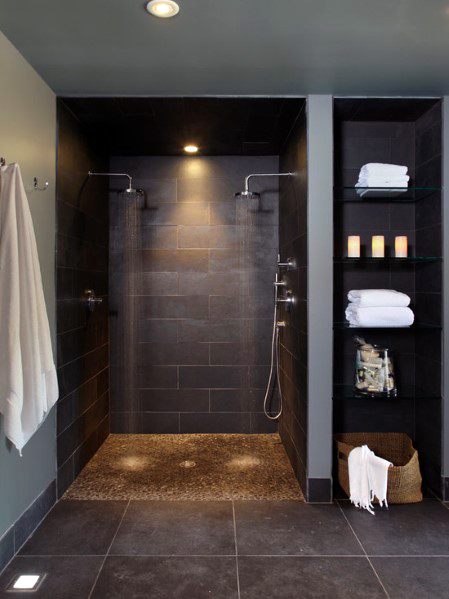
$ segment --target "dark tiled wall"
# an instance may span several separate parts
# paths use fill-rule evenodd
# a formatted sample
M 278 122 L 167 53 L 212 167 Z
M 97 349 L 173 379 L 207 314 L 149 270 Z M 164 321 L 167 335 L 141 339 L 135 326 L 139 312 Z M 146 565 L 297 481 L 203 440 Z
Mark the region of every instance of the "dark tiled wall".
M 111 217 L 110 246 L 111 364 L 111 425 L 113 432 L 172 433 L 231 432 L 235 433 L 266 432 L 276 428 L 262 413 L 263 392 L 268 377 L 273 301 L 273 284 L 278 248 L 278 201 L 277 180 L 265 179 L 256 183 L 262 193 L 260 201 L 235 200 L 234 193 L 242 188 L 244 177 L 252 172 L 277 172 L 278 157 L 118 157 L 111 160 L 111 169 L 132 173 L 134 184 L 145 191 L 145 198 L 127 199 L 112 190 L 110 196 Z
M 79 123 L 61 101 L 58 105 L 57 218 L 57 354 L 60 395 L 57 408 L 57 437 L 58 495 L 62 494 L 109 434 L 108 309 L 108 189 L 106 180 L 99 178 L 86 179 L 88 170 L 107 170 L 107 160 L 97 153 Z M 94 289 L 97 295 L 103 298 L 103 303 L 90 314 L 80 300 L 86 288 Z
M 288 288 L 292 290 L 296 301 L 290 312 L 283 309 L 282 317 L 286 322 L 286 327 L 281 330 L 281 363 L 282 375 L 281 380 L 284 403 L 279 429 L 285 447 L 302 488 L 306 493 L 307 459 L 307 407 L 308 401 L 307 378 L 307 136 L 305 111 L 299 117 L 280 157 L 280 167 L 282 171 L 300 173 L 296 179 L 285 178 L 280 180 L 279 237 L 281 259 L 293 258 L 297 264 L 295 269 L 284 271 L 283 276 Z
M 353 386 L 355 353 L 353 335 L 350 331 L 334 331 L 334 431 L 339 432 L 404 431 L 413 439 L 420 453 L 420 461 L 425 480 L 435 491 L 440 492 L 441 446 L 441 332 L 419 330 L 362 331 L 362 335 L 367 341 L 393 349 L 397 387 L 404 397 L 387 402 L 379 400 L 364 401 L 340 398 Z M 355 185 L 360 167 L 367 162 L 390 162 L 408 165 L 412 186 L 441 186 L 441 108 L 438 104 L 414 123 L 344 122 L 336 129 L 336 184 Z M 403 203 L 335 204 L 335 256 L 346 256 L 347 235 L 361 235 L 362 252 L 369 257 L 372 234 L 384 234 L 390 255 L 394 255 L 394 237 L 403 234 L 408 235 L 410 256 L 441 256 L 441 195 L 438 191 L 414 203 Z M 404 263 L 400 265 L 334 265 L 334 320 L 343 322 L 348 290 L 364 288 L 390 288 L 410 294 L 417 324 L 441 324 L 441 263 L 417 264 Z

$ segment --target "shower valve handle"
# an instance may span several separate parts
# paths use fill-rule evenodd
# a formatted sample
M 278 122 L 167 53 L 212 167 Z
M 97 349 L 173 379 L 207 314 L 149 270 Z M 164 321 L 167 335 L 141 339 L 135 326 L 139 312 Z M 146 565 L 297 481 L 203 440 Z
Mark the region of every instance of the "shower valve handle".
M 93 312 L 96 306 L 97 305 L 102 303 L 104 299 L 96 297 L 95 292 L 91 289 L 86 289 L 84 293 L 84 301 L 87 307 L 90 312 Z

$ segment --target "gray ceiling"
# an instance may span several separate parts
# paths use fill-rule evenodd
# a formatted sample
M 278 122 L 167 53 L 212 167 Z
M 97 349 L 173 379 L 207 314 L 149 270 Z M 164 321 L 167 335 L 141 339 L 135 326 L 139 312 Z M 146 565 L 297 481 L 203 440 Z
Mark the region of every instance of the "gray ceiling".
M 449 0 L 179 0 L 181 11 L 177 17 L 167 20 L 157 19 L 146 14 L 143 0 L 0 0 L 0 28 L 57 93 L 68 95 L 300 95 L 311 93 L 386 95 L 437 95 L 449 92 Z

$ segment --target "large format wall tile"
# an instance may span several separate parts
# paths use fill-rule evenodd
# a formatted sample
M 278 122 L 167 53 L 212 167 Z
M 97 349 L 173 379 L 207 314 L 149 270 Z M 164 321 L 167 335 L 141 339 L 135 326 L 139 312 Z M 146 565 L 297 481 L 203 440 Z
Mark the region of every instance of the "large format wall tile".
M 108 200 L 107 181 L 103 179 L 86 179 L 88 170 L 107 170 L 107 160 L 97 153 L 80 125 L 61 101 L 58 106 L 59 126 L 57 205 L 58 234 L 57 247 L 57 355 L 60 395 L 57 411 L 57 438 L 58 494 L 62 494 L 95 452 L 109 433 L 109 404 L 108 249 Z M 103 303 L 91 314 L 81 302 L 84 290 L 91 288 L 103 299 Z M 76 164 L 72 159 L 76 155 Z
M 110 168 L 135 175 L 135 185 L 145 190 L 145 198 L 126 203 L 113 190 L 110 195 L 110 214 L 111 398 L 111 427 L 114 432 L 236 432 L 269 432 L 276 427 L 262 415 L 263 388 L 267 380 L 269 367 L 273 301 L 272 289 L 278 249 L 278 197 L 276 180 L 262 182 L 260 201 L 249 204 L 233 196 L 241 188 L 244 177 L 252 172 L 277 172 L 277 157 L 210 157 L 204 158 L 124 157 L 112 159 Z M 62 287 L 68 294 L 73 282 L 64 278 Z M 65 353 L 70 352 L 68 337 L 61 342 Z M 66 320 L 78 317 L 68 309 Z M 63 418 L 70 420 L 69 407 Z M 75 336 L 72 344 L 83 342 Z

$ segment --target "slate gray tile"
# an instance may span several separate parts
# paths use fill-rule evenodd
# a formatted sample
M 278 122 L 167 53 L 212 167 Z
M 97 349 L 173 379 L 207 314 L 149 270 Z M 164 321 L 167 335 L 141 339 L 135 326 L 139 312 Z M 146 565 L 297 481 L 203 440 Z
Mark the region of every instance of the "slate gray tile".
M 72 556 L 68 557 L 56 556 L 17 556 L 0 577 L 0 597 L 11 597 L 27 599 L 31 596 L 40 599 L 87 599 L 101 566 L 103 558 L 98 556 Z M 18 591 L 10 592 L 5 591 L 6 587 L 21 574 L 46 574 L 37 591 L 31 593 Z
M 386 558 L 371 558 L 372 563 L 391 599 L 399 599 L 420 598 L 445 599 L 448 595 L 449 573 L 449 557 L 390 557 Z
M 180 432 L 179 419 L 179 414 L 171 412 L 170 413 L 164 412 L 136 412 L 135 414 L 137 427 L 137 431 L 142 434 L 177 434 Z
M 174 295 L 178 294 L 178 272 L 143 272 L 141 273 L 134 273 L 131 277 L 131 289 L 133 294 L 138 295 L 146 295 L 155 296 Z
M 209 269 L 209 255 L 208 250 L 200 249 L 182 249 L 178 250 L 141 250 L 141 272 L 207 272 Z
M 104 555 L 110 545 L 126 506 L 126 501 L 99 501 L 95 500 L 81 501 L 61 500 L 53 509 L 41 525 L 25 544 L 20 553 L 26 555 Z
M 236 227 L 232 225 L 208 225 L 204 226 L 179 226 L 178 231 L 178 248 L 227 248 L 238 247 L 239 243 L 238 231 Z
M 297 596 L 303 599 L 325 599 L 329 598 L 342 599 L 366 599 L 385 599 L 385 594 L 367 559 L 363 557 L 342 558 L 338 557 L 327 558 L 319 557 L 268 557 L 238 557 L 240 588 L 240 599 L 258 599 L 262 597 L 276 597 L 276 599 L 290 599 Z
M 205 225 L 209 224 L 209 204 L 201 202 L 191 203 L 187 203 L 150 205 L 140 212 L 138 216 L 141 226 L 156 225 Z
M 216 388 L 238 387 L 247 380 L 247 368 L 244 366 L 179 366 L 179 384 L 181 388 L 197 388 L 201 387 Z
M 229 177 L 211 178 L 205 176 L 193 178 L 178 178 L 178 202 L 204 202 L 231 201 L 234 199 L 235 187 L 235 182 Z
M 207 320 L 189 319 L 187 320 L 179 320 L 178 331 L 178 335 L 179 341 L 224 342 L 234 342 L 243 338 L 244 330 L 244 324 L 241 319 L 223 319 Z
M 232 506 L 232 502 L 222 501 L 131 501 L 111 548 L 110 555 L 234 555 L 235 551 Z
M 137 319 L 153 318 L 157 319 L 166 318 L 175 318 L 179 319 L 192 318 L 197 319 L 208 318 L 209 314 L 209 296 L 141 296 L 134 298 L 135 312 Z
M 146 597 L 153 599 L 165 599 L 169 597 L 179 599 L 238 599 L 235 558 L 227 557 L 108 557 L 106 561 L 92 595 L 92 599 L 117 598 L 139 599 Z
M 168 343 L 162 343 L 150 342 L 148 343 L 139 343 L 137 346 L 137 361 L 140 366 L 155 365 L 204 365 L 209 364 L 209 344 L 205 343 L 190 342 Z
M 390 505 L 388 509 L 376 509 L 376 514 L 374 518 L 364 510 L 358 510 L 348 502 L 341 502 L 341 507 L 368 555 L 449 555 L 449 512 L 437 500 L 426 499 L 420 503 L 404 505 Z
M 139 409 L 144 412 L 204 412 L 209 410 L 209 389 L 141 389 L 139 392 Z
M 306 504 L 294 501 L 264 501 L 247 503 L 238 500 L 235 504 L 238 555 L 359 555 L 363 553 L 358 542 L 337 506 L 333 505 L 316 505 Z
M 180 433 L 195 433 L 199 432 L 204 433 L 238 433 L 242 434 L 249 433 L 251 428 L 250 413 L 226 413 L 180 413 Z
M 182 295 L 220 295 L 224 294 L 231 295 L 238 295 L 241 291 L 245 282 L 243 275 L 240 273 L 230 273 L 226 272 L 218 273 L 197 273 L 192 272 L 188 273 L 179 273 L 179 293 Z

